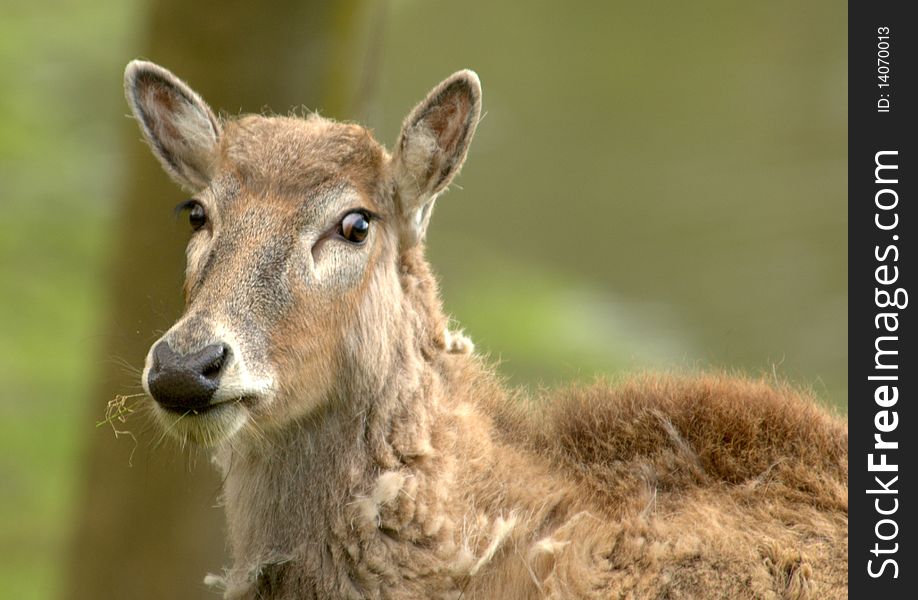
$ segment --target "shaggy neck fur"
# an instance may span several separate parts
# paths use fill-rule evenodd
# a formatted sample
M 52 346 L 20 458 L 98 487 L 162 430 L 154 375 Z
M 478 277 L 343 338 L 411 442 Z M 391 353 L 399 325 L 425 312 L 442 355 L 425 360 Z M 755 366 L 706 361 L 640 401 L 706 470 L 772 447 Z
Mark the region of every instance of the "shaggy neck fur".
M 371 396 L 358 386 L 342 381 L 322 412 L 295 420 L 260 444 L 224 448 L 218 460 L 225 471 L 225 498 L 234 565 L 227 580 L 227 597 L 293 597 L 304 590 L 316 590 L 319 597 L 385 597 L 388 586 L 415 587 L 419 598 L 438 590 L 440 598 L 460 595 L 469 578 L 494 559 L 517 525 L 521 514 L 500 509 L 505 495 L 511 496 L 511 505 L 522 506 L 510 484 L 496 496 L 481 489 L 481 482 L 514 464 L 514 458 L 495 463 L 490 426 L 467 401 L 470 386 L 486 386 L 502 396 L 471 355 L 450 346 L 433 279 L 419 249 L 404 258 L 401 276 L 405 299 L 404 335 L 392 336 L 397 363 L 390 366 L 378 392 Z

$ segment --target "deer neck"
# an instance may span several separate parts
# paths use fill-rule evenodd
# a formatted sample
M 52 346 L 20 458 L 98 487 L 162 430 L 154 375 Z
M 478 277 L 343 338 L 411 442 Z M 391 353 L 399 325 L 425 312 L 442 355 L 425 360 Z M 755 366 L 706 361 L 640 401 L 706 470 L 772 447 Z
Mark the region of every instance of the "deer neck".
M 397 358 L 377 380 L 372 390 L 342 381 L 320 411 L 298 419 L 269 434 L 269 441 L 248 445 L 228 445 L 218 452 L 217 462 L 225 472 L 224 497 L 235 569 L 261 573 L 265 566 L 332 559 L 336 566 L 325 564 L 320 568 L 329 574 L 360 561 L 347 553 L 361 553 L 382 544 L 381 539 L 396 532 L 399 539 L 433 544 L 445 558 L 456 550 L 449 492 L 456 486 L 455 450 L 463 429 L 458 421 L 469 416 L 460 407 L 468 385 L 465 370 L 477 368 L 470 355 L 453 352 L 444 336 L 446 320 L 441 315 L 432 276 L 422 266 L 402 270 L 402 283 L 406 295 L 404 324 L 411 334 L 397 335 L 388 355 Z M 345 579 L 360 580 L 359 573 L 347 572 Z M 479 440 L 478 448 L 487 447 L 487 440 Z

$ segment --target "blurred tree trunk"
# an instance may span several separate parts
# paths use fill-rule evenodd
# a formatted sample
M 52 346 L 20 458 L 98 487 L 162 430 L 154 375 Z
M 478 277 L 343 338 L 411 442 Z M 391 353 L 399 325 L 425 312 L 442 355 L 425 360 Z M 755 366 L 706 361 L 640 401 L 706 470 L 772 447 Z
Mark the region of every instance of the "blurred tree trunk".
M 304 105 L 333 117 L 356 119 L 366 117 L 367 97 L 377 66 L 373 63 L 383 12 L 382 3 L 286 0 L 265 4 L 240 0 L 154 0 L 149 4 L 146 58 L 163 65 L 191 84 L 215 109 L 232 115 L 242 112 L 260 112 L 267 106 L 280 113 Z M 176 599 L 209 597 L 201 581 L 207 572 L 218 572 L 226 564 L 222 510 L 217 506 L 220 484 L 203 450 L 181 451 L 168 441 L 159 445 L 160 432 L 145 419 L 134 417 L 127 425 L 138 437 L 131 468 L 128 463 L 134 443 L 124 436 L 116 440 L 108 426 L 94 430 L 85 459 L 85 487 L 80 501 L 67 590 L 68 597 L 82 599 Z M 139 389 L 138 377 L 115 364 L 119 359 L 140 367 L 151 342 L 180 315 L 186 224 L 172 218 L 171 207 L 185 198 L 167 178 L 140 138 L 136 123 L 125 119 L 123 138 L 127 180 L 111 270 L 111 300 L 104 356 L 106 366 L 92 399 L 92 416 L 102 418 L 107 400 Z M 115 76 L 111 93 L 118 93 Z

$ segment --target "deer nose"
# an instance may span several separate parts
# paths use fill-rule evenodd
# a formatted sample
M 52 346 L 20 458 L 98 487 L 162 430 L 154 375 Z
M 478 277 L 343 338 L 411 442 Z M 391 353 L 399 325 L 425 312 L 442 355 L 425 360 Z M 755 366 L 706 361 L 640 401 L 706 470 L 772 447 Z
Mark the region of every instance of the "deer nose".
M 152 362 L 147 381 L 149 390 L 155 401 L 164 408 L 177 411 L 199 410 L 207 407 L 219 385 L 219 380 L 224 366 L 230 355 L 230 348 L 225 344 L 221 343 L 210 345 L 193 353 L 181 355 L 176 353 L 166 341 L 160 341 L 153 350 Z

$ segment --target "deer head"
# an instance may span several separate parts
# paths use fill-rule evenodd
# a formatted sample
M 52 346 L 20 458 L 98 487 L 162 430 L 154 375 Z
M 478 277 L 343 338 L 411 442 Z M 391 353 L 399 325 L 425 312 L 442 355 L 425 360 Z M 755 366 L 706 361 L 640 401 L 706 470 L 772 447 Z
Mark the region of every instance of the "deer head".
M 213 445 L 233 437 L 250 424 L 263 431 L 301 416 L 329 410 L 353 397 L 373 398 L 406 351 L 399 340 L 436 338 L 443 335 L 415 303 L 404 273 L 412 261 L 416 262 L 435 200 L 461 168 L 480 115 L 481 95 L 478 77 L 471 71 L 459 71 L 439 84 L 408 116 L 391 156 L 362 126 L 332 122 L 315 115 L 306 118 L 253 116 L 219 119 L 199 95 L 163 67 L 136 60 L 125 69 L 126 97 L 151 149 L 171 178 L 193 195 L 179 207 L 186 211 L 192 232 L 187 249 L 184 315 L 151 347 L 141 379 L 161 423 L 180 438 Z

